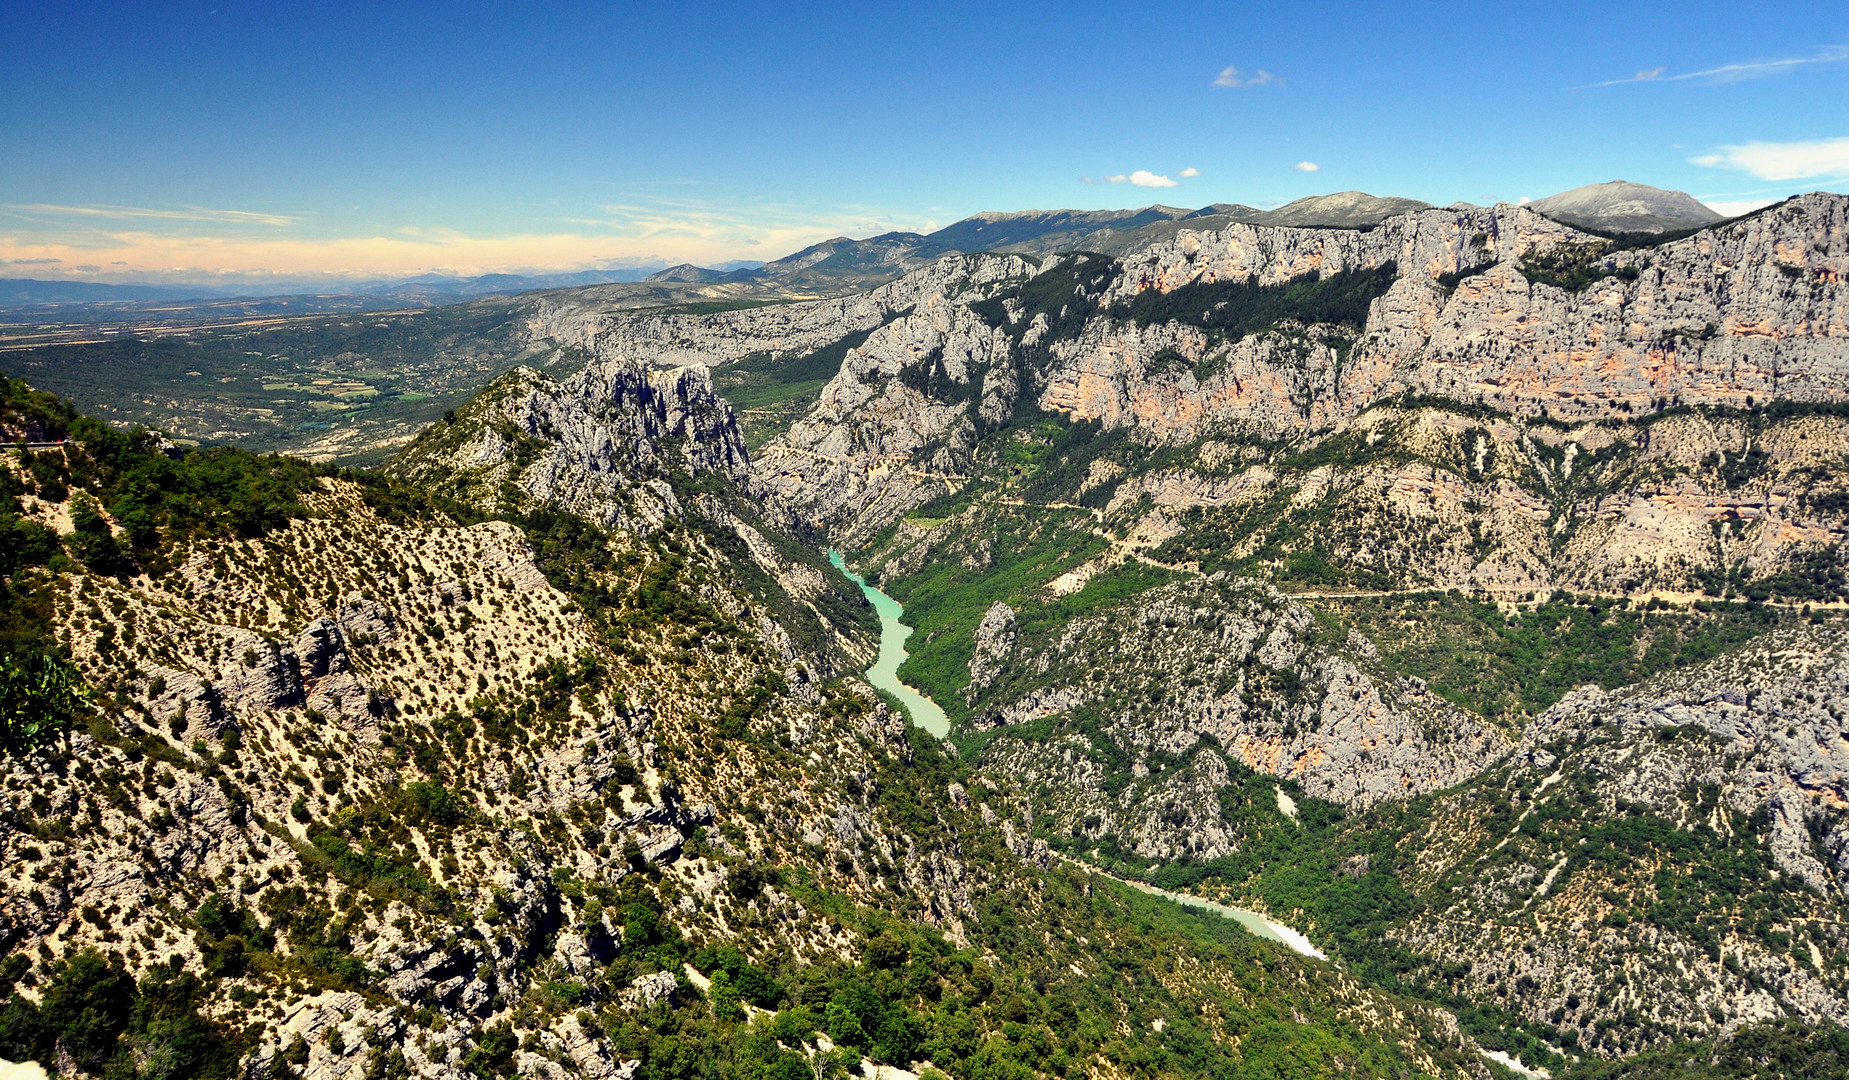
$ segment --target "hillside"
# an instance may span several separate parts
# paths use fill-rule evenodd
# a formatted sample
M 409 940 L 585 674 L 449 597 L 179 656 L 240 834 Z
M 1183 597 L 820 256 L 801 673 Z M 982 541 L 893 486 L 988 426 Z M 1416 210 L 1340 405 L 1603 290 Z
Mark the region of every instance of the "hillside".
M 1573 226 L 1608 233 L 1664 232 L 1699 228 L 1719 222 L 1724 216 L 1683 193 L 1617 180 L 1608 183 L 1588 185 L 1529 203 L 1536 211 Z
M 6 426 L 72 441 L 8 463 L 10 559 L 6 598 L 8 724 L 0 834 L 8 865 L 29 869 L 5 883 L 0 1056 L 41 1060 L 68 1074 L 503 1077 L 835 1074 L 863 1057 L 966 1075 L 1056 1074 L 1079 1068 L 1272 1073 L 1295 1062 L 1361 1075 L 1482 1075 L 1473 1045 L 1450 1016 L 1072 868 L 1017 840 L 967 766 L 913 731 L 852 675 L 870 649 L 865 605 L 816 554 L 759 520 L 722 463 L 664 452 L 686 435 L 651 429 L 648 411 L 606 414 L 604 436 L 625 432 L 650 452 L 621 465 L 626 493 L 654 492 L 653 514 L 577 514 L 580 504 L 537 487 L 533 467 L 500 475 L 526 495 L 488 517 L 451 497 L 494 487 L 433 488 L 218 450 L 171 456 L 7 383 Z M 407 456 L 406 472 L 435 483 L 453 446 L 478 462 L 506 416 L 493 392 Z M 16 682 L 16 664 L 70 678 L 85 694 Z M 502 460 L 531 462 L 514 442 Z
M 1415 208 L 1355 227 L 1304 228 L 1181 211 L 1093 235 L 1145 239 L 1119 252 L 945 254 L 853 295 L 774 305 L 637 312 L 599 287 L 468 308 L 484 323 L 424 322 L 452 358 L 429 365 L 448 395 L 391 418 L 394 454 L 378 474 L 126 435 L 8 382 L 6 435 L 68 445 L 6 457 L 9 702 L 0 841 L 23 875 L 0 910 L 0 1053 L 101 1075 L 173 1060 L 172 1076 L 818 1076 L 861 1060 L 964 1075 L 1503 1075 L 1505 1057 L 1558 1075 L 1814 1073 L 1838 1051 L 1849 983 L 1842 777 L 1849 441 L 1844 342 L 1849 199 L 1817 193 L 1679 237 L 1597 236 L 1522 206 Z M 914 634 L 902 675 L 950 713 L 951 741 L 930 740 L 863 682 L 876 624 L 824 545 L 904 604 Z M 1325 963 L 1119 885 L 1114 877 L 1242 905 L 1304 932 Z M 1076 226 L 1047 215 L 983 223 L 1025 248 Z M 825 245 L 791 259 L 871 275 L 860 248 Z
M 1841 198 L 1815 195 L 1688 238 L 1635 247 L 1573 232 L 1525 209 L 1419 211 L 1362 233 L 1298 233 L 1240 224 L 1159 244 L 1119 260 L 1079 257 L 1024 270 L 993 260 L 965 263 L 952 288 L 869 335 L 805 415 L 757 455 L 759 479 L 860 554 L 859 566 L 905 604 L 919 637 L 903 675 L 952 711 L 957 744 L 1055 847 L 1119 870 L 1309 921 L 1390 985 L 1520 1018 L 1507 1044 L 1540 1061 L 1627 1054 L 1780 1016 L 1840 1024 L 1837 945 L 1786 949 L 1795 928 L 1833 925 L 1845 894 L 1827 866 L 1834 804 L 1803 755 L 1830 751 L 1836 733 L 1820 729 L 1787 753 L 1747 736 L 1741 770 L 1640 790 L 1634 777 L 1587 789 L 1532 853 L 1462 823 L 1454 808 L 1555 774 L 1511 781 L 1510 762 L 1559 760 L 1562 709 L 1587 731 L 1612 723 L 1573 688 L 1589 683 L 1617 693 L 1673 671 L 1731 700 L 1776 702 L 1790 677 L 1749 644 L 1839 618 L 1843 577 L 1842 293 Z M 1647 749 L 1658 772 L 1708 768 L 1714 752 L 1645 727 L 1614 742 L 1592 741 L 1563 775 L 1635 777 L 1619 763 Z M 1748 827 L 1682 840 L 1696 806 L 1751 818 Z M 1447 835 L 1497 869 L 1439 874 Z M 1601 842 L 1623 851 L 1578 871 L 1559 854 Z M 1366 888 L 1333 905 L 1311 881 L 1347 878 Z M 1691 866 L 1691 881 L 1639 880 L 1668 857 Z M 1753 905 L 1764 921 L 1739 926 L 1738 897 L 1784 880 Z M 1638 821 L 1622 840 L 1596 833 L 1616 807 Z M 1508 953 L 1484 953 L 1483 922 L 1507 926 Z M 1316 840 L 1284 842 L 1287 799 Z M 1695 914 L 1688 926 L 1645 915 L 1661 902 Z M 1673 984 L 1641 975 L 1666 962 L 1692 975 Z M 1828 654 L 1830 638 L 1797 638 L 1798 655 Z

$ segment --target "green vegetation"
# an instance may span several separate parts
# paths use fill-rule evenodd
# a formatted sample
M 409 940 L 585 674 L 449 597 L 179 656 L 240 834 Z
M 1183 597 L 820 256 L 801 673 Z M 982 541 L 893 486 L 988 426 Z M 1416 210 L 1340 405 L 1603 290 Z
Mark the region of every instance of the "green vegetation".
M 205 986 L 197 977 L 175 965 L 156 964 L 137 982 L 123 970 L 119 957 L 106 958 L 94 950 L 84 950 L 57 964 L 42 990 L 42 1002 L 36 1007 L 17 993 L 14 986 L 29 975 L 24 955 L 14 954 L 0 964 L 0 1056 L 12 1061 L 55 1062 L 61 1048 L 81 1071 L 94 1076 L 145 1077 L 151 1080 L 219 1080 L 235 1075 L 238 1057 L 246 1048 L 245 1039 L 201 1014 Z
M 1746 1026 L 1725 1040 L 1683 1041 L 1617 1061 L 1587 1059 L 1560 1075 L 1561 1080 L 1844 1080 L 1849 1077 L 1849 1033 L 1838 1027 L 1808 1025 L 1794 1019 L 1783 1019 L 1775 1022 Z
M 1397 265 L 1390 261 L 1374 268 L 1342 271 L 1325 276 L 1307 274 L 1276 285 L 1262 285 L 1250 277 L 1237 281 L 1193 282 L 1165 293 L 1152 288 L 1111 306 L 1111 317 L 1136 322 L 1139 327 L 1175 321 L 1209 330 L 1216 338 L 1237 340 L 1248 335 L 1278 328 L 1286 319 L 1305 324 L 1336 324 L 1358 331 L 1364 330 L 1370 302 L 1385 293 L 1397 276 Z
M 1060 869 L 1040 875 L 1031 899 L 1000 891 L 982 895 L 969 948 L 958 948 L 935 931 L 813 888 L 805 871 L 785 871 L 782 886 L 814 912 L 849 927 L 858 947 L 857 961 L 793 965 L 773 952 L 753 962 L 729 948 L 706 948 L 690 957 L 714 979 L 706 999 L 643 1013 L 607 1012 L 597 1019 L 619 1054 L 643 1061 L 643 1077 L 708 1076 L 810 1077 L 840 1067 L 835 1060 L 812 1060 L 799 1047 L 819 1030 L 857 1057 L 898 1064 L 926 1058 L 952 1076 L 991 1080 L 1072 1075 L 1098 1056 L 1146 1075 L 1265 1077 L 1329 1074 L 1390 1075 L 1407 1066 L 1401 1041 L 1424 1032 L 1416 1012 L 1375 1033 L 1334 1018 L 1344 1000 L 1340 977 L 1328 969 L 1302 966 L 1223 920 L 1197 915 L 1078 872 Z M 775 1011 L 745 1022 L 741 1000 Z
M 906 645 L 910 656 L 898 672 L 900 680 L 919 688 L 943 707 L 954 723 L 968 715 L 960 693 L 969 682 L 968 666 L 975 626 L 993 603 L 1001 599 L 1020 610 L 1032 604 L 1047 582 L 1104 551 L 1107 543 L 1089 530 L 1090 516 L 1086 511 L 990 506 L 961 543 L 988 551 L 994 562 L 978 575 L 952 559 L 934 558 L 907 575 L 879 582 L 881 588 L 906 606 L 905 622 L 916 630 Z
M 1654 674 L 1703 662 L 1778 627 L 1797 624 L 1798 613 L 1754 604 L 1715 602 L 1677 608 L 1662 603 L 1637 605 L 1622 599 L 1560 595 L 1540 604 L 1506 613 L 1485 600 L 1431 591 L 1394 596 L 1318 599 L 1311 604 L 1367 635 L 1396 670 L 1423 678 L 1434 692 L 1489 719 L 1517 720 L 1540 713 L 1576 686 L 1591 683 L 1608 690 L 1641 682 Z
M 1627 282 L 1636 280 L 1640 273 L 1636 266 L 1617 266 L 1607 261 L 1610 256 L 1623 249 L 1605 241 L 1589 241 L 1581 243 L 1561 243 L 1543 252 L 1534 252 L 1523 258 L 1521 268 L 1523 275 L 1533 282 L 1550 285 L 1574 292 L 1584 291 L 1597 281 L 1615 277 Z
M 191 443 L 229 443 L 254 451 L 286 451 L 340 428 L 357 432 L 342 451 L 348 464 L 376 460 L 385 440 L 432 422 L 512 364 L 517 354 L 518 309 L 502 301 L 486 301 L 415 312 L 345 313 L 211 328 L 182 336 L 116 337 L 101 342 L 33 347 L 8 354 L 7 366 L 41 390 L 74 400 L 85 412 L 120 425 L 144 424 Z
M 39 650 L 0 653 L 0 755 L 20 755 L 49 744 L 71 726 L 85 696 L 74 669 L 55 656 Z

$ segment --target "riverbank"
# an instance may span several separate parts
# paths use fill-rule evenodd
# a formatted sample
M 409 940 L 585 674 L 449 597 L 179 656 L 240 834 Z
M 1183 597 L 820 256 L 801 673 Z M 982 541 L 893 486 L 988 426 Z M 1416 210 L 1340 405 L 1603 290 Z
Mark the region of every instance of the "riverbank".
M 881 625 L 880 647 L 876 662 L 865 673 L 865 677 L 875 688 L 891 695 L 899 701 L 913 724 L 942 739 L 948 737 L 950 721 L 944 710 L 922 692 L 900 681 L 896 673 L 909 655 L 903 645 L 914 629 L 902 622 L 903 606 L 847 568 L 839 551 L 828 549 L 827 556 L 832 565 L 860 588 L 879 616 Z
M 1080 859 L 1054 853 L 1061 860 L 1073 866 L 1145 893 L 1163 898 L 1183 906 L 1212 913 L 1238 922 L 1242 928 L 1255 936 L 1281 944 L 1304 956 L 1326 961 L 1328 957 L 1311 943 L 1305 935 L 1260 913 L 1217 903 L 1189 895 L 1171 892 L 1148 884 L 1114 875 Z

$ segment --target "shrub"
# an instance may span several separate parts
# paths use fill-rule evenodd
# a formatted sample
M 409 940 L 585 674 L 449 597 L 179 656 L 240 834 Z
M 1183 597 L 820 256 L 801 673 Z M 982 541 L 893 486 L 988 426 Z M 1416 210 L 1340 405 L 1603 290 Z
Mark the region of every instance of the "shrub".
M 21 651 L 0 656 L 0 753 L 21 754 L 48 744 L 69 728 L 86 695 L 72 666 L 50 654 Z
M 485 1080 L 492 1080 L 510 1075 L 513 1071 L 514 1055 L 518 1042 L 510 1024 L 504 1023 L 484 1029 L 473 1048 L 464 1057 L 461 1068 Z

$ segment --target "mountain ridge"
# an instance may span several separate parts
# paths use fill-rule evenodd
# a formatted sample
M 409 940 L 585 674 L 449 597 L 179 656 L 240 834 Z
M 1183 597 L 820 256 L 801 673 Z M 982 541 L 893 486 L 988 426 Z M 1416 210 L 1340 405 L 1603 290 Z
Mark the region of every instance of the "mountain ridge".
M 0 882 L 0 1048 L 74 1072 L 139 1069 L 195 1031 L 223 1077 L 668 1078 L 702 1063 L 795 1076 L 886 1063 L 960 1076 L 1208 1073 L 1492 1076 L 1488 1052 L 1571 1077 L 1780 1045 L 1826 1059 L 1849 1013 L 1849 824 L 1840 769 L 1849 574 L 1849 362 L 1843 349 L 1849 198 L 1814 194 L 1679 240 L 1597 237 L 1520 206 L 1412 210 L 1362 228 L 1163 218 L 1133 251 L 946 255 L 863 291 L 794 303 L 636 312 L 607 285 L 506 303 L 493 322 L 453 326 L 477 386 L 372 474 L 127 435 L 8 381 L 0 427 L 58 445 L 0 458 L 7 565 L 0 649 L 98 689 L 62 703 L 68 738 L 36 741 L 0 759 L 0 841 L 18 879 Z M 866 602 L 821 556 L 829 546 L 903 604 L 914 633 L 901 677 L 946 707 L 953 741 L 926 739 L 858 678 L 877 640 Z M 1331 962 L 1303 958 L 1124 890 L 1086 869 L 1252 909 L 1302 932 Z M 889 234 L 875 250 L 828 242 L 791 256 L 787 272 L 875 275 L 914 243 Z M 60 1003 L 94 992 L 100 1034 L 79 1032 Z
M 983 211 L 928 234 L 894 231 L 862 239 L 836 236 L 766 263 L 718 269 L 690 265 L 523 275 L 498 273 L 469 277 L 430 274 L 341 288 L 293 289 L 294 295 L 330 297 L 350 296 L 435 305 L 488 296 L 596 286 L 631 286 L 605 290 L 606 297 L 629 299 L 632 306 L 750 298 L 803 299 L 871 288 L 909 272 L 942 255 L 993 252 L 1045 255 L 1091 247 L 1111 255 L 1133 250 L 1200 219 L 1307 228 L 1368 228 L 1398 214 L 1431 207 L 1419 200 L 1352 191 L 1305 197 L 1270 210 L 1223 202 L 1192 210 L 1159 205 L 1123 210 Z M 1606 232 L 1659 232 L 1709 225 L 1722 217 L 1683 194 L 1615 180 L 1574 189 L 1535 202 L 1536 209 L 1566 223 Z M 101 304 L 131 305 L 192 300 L 256 300 L 270 295 L 233 286 L 107 285 L 103 283 L 0 279 L 0 306 L 50 316 L 63 308 Z

